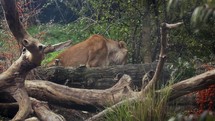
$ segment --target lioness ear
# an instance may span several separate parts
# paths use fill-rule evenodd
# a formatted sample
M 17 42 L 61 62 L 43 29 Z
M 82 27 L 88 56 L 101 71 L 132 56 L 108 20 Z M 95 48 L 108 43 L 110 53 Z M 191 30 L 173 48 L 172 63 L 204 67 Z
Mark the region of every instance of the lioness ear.
M 118 43 L 120 48 L 126 48 L 126 43 L 123 41 L 119 41 L 119 43 Z

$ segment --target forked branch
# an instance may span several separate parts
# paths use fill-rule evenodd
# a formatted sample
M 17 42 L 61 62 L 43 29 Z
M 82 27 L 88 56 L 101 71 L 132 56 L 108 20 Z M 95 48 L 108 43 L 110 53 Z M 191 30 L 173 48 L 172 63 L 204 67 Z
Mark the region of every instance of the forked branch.
M 153 76 L 152 80 L 149 81 L 148 85 L 145 85 L 147 86 L 143 89 L 142 90 L 142 96 L 143 96 L 148 92 L 153 89 L 153 88 L 159 79 L 161 73 L 166 59 L 167 54 L 166 56 L 167 42 L 167 31 L 168 29 L 172 29 L 177 27 L 182 24 L 184 23 L 182 22 L 177 22 L 179 23 L 172 24 L 162 23 L 161 26 L 161 48 L 160 52 L 159 59 L 155 72 L 154 76 Z
M 56 50 L 57 47 L 61 47 L 69 44 L 71 42 L 64 42 L 63 44 L 59 44 L 56 46 L 49 46 L 47 47 L 42 44 L 36 39 L 31 36 L 24 28 L 21 23 L 19 19 L 19 15 L 16 6 L 15 0 L 1 0 L 1 3 L 4 10 L 4 14 L 8 24 L 10 30 L 18 42 L 19 43 L 21 43 L 24 47 L 21 55 L 6 71 L 1 74 L 0 75 L 0 91 L 6 91 L 10 93 L 18 103 L 19 105 L 19 110 L 15 116 L 12 120 L 15 121 L 21 121 L 25 119 L 28 114 L 32 111 L 31 104 L 29 97 L 25 89 L 24 84 L 25 79 L 28 72 L 34 68 L 35 68 L 40 65 L 43 59 L 45 53 L 46 53 L 51 50 Z
M 161 28 L 161 49 L 159 57 L 159 59 L 154 76 L 153 77 L 146 86 L 142 86 L 145 87 L 141 90 L 139 95 L 135 95 L 135 97 L 129 98 L 128 101 L 130 102 L 139 101 L 141 96 L 141 101 L 144 101 L 145 98 L 144 95 L 149 92 L 149 91 L 153 89 L 154 86 L 157 82 L 159 78 L 165 62 L 166 58 L 166 54 L 167 40 L 167 30 L 170 29 L 175 28 L 182 24 L 182 22 L 178 22 L 180 23 L 172 24 L 162 23 Z M 111 111 L 115 109 L 126 102 L 128 102 L 124 100 L 112 106 L 88 119 L 85 121 L 96 121 L 100 119 L 101 119 L 101 117 L 105 116 L 105 114 L 109 111 Z
M 54 45 L 50 45 L 46 46 L 46 49 L 45 47 L 44 52 L 45 54 L 60 50 L 61 50 L 70 45 L 71 45 L 72 41 L 73 40 L 68 40 L 68 41 L 60 43 Z

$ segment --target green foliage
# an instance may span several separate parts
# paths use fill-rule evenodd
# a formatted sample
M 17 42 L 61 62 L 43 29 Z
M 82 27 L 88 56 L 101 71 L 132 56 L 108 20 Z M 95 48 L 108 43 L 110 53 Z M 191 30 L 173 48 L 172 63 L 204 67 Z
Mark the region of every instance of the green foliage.
M 197 63 L 197 61 L 200 61 L 196 58 L 194 58 L 193 61 L 189 62 L 185 60 L 181 59 L 183 58 L 177 58 L 179 59 L 175 60 L 175 63 L 171 65 L 168 66 L 169 69 L 172 70 L 170 77 L 171 77 L 171 80 L 174 80 L 174 84 L 175 83 L 184 79 L 190 78 L 190 77 L 194 76 L 196 71 L 195 72 L 196 68 L 195 67 Z
M 124 40 L 126 43 L 127 34 L 129 31 L 129 29 L 125 27 L 122 27 L 121 23 L 119 21 L 114 23 L 100 23 L 92 19 L 85 17 L 84 17 L 75 21 L 75 22 L 63 25 L 59 24 L 45 24 L 37 26 L 33 26 L 28 29 L 28 32 L 35 37 L 42 41 L 46 45 L 50 44 L 54 44 L 65 41 L 70 40 L 72 40 L 74 45 L 75 44 L 82 41 L 87 39 L 89 37 L 94 34 L 99 34 L 103 35 L 108 38 L 110 38 L 116 40 Z M 59 52 L 51 54 L 47 55 L 45 61 L 44 59 L 43 64 L 45 64 L 54 58 Z
M 42 40 L 44 44 L 55 44 L 61 42 L 66 41 L 72 38 L 72 36 L 71 36 L 67 27 L 68 26 L 64 26 L 59 24 L 43 24 L 45 25 L 33 26 L 28 29 L 28 31 L 29 33 L 34 36 L 38 38 L 40 39 L 38 40 Z
M 167 87 L 163 89 L 159 96 L 154 94 L 155 90 L 153 90 L 144 96 L 143 102 L 140 101 L 136 102 L 128 103 L 128 102 L 114 110 L 106 114 L 105 121 L 162 121 L 166 119 L 167 117 L 166 112 L 167 114 L 166 110 L 168 110 L 166 106 L 167 99 L 170 92 L 170 89 L 167 85 Z
M 54 52 L 47 54 L 44 60 L 43 60 L 41 65 L 46 65 L 47 63 L 52 61 L 61 51 L 58 51 Z
M 184 26 L 182 29 L 176 30 L 171 31 L 170 35 L 171 41 L 171 43 L 174 43 L 176 45 L 181 45 L 178 49 L 173 55 L 177 55 L 175 56 L 170 56 L 172 57 L 176 57 L 171 60 L 175 60 L 175 58 L 181 57 L 186 59 L 192 57 L 196 56 L 205 60 L 206 61 L 211 61 L 214 52 L 213 52 L 215 40 L 214 39 L 215 28 L 214 23 L 215 23 L 214 14 L 214 7 L 215 5 L 213 1 L 209 0 L 188 0 L 190 1 L 184 0 L 169 0 L 168 3 L 168 8 L 167 8 L 171 21 L 184 21 Z
M 0 43 L 0 47 L 1 51 L 6 50 L 7 46 L 6 48 L 7 45 L 5 44 L 7 44 L 5 40 L 10 37 L 8 36 L 10 35 L 5 34 L 6 32 L 5 31 L 0 29 L 0 41 L 1 39 Z

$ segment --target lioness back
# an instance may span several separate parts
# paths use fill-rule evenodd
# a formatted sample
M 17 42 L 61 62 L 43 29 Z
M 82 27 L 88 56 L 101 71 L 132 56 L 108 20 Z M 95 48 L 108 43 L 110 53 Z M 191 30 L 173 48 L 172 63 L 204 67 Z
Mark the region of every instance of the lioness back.
M 104 61 L 106 61 L 107 56 L 108 52 L 107 54 L 106 38 L 102 37 L 104 36 L 99 35 L 95 34 L 97 35 L 93 35 L 86 40 L 79 43 L 75 45 L 70 47 L 61 53 L 53 60 L 49 63 L 47 64 L 48 66 L 55 65 L 55 59 L 59 59 L 59 65 L 64 66 L 68 66 L 77 67 L 81 65 L 85 65 L 89 67 L 103 66 L 106 65 Z

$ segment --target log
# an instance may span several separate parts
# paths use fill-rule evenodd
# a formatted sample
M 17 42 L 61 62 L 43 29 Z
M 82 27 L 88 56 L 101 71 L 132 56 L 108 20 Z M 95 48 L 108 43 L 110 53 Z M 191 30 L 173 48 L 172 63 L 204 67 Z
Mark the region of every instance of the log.
M 53 103 L 59 105 L 59 106 L 63 106 L 63 105 L 68 108 L 72 108 L 69 106 L 76 104 L 76 106 L 79 105 L 92 105 L 98 107 L 103 106 L 105 107 L 111 104 L 115 104 L 120 101 L 124 99 L 132 99 L 133 101 L 138 100 L 140 95 L 141 95 L 141 92 L 137 92 L 130 89 L 129 85 L 130 85 L 131 78 L 127 75 L 128 76 L 124 75 L 119 81 L 117 84 L 116 84 L 111 88 L 104 90 L 82 89 L 72 88 L 47 81 L 39 81 L 35 80 L 27 81 L 25 82 L 25 86 L 30 96 L 35 97 L 35 98 L 48 101 L 49 103 Z M 168 102 L 177 98 L 183 95 L 184 95 L 200 90 L 208 88 L 211 85 L 215 84 L 215 81 L 213 81 L 215 78 L 215 70 L 213 70 L 201 74 L 191 78 L 185 80 L 172 85 L 172 86 L 168 87 L 171 88 L 171 93 L 170 93 Z M 158 95 L 159 95 L 161 91 L 164 91 L 162 89 L 156 91 Z
M 70 42 L 61 43 L 53 46 L 46 46 L 41 43 L 35 38 L 32 37 L 24 28 L 19 19 L 19 13 L 17 9 L 16 2 L 15 0 L 0 0 L 8 26 L 13 35 L 16 39 L 17 42 L 23 46 L 23 48 L 20 56 L 7 70 L 0 74 L 0 91 L 7 92 L 18 102 L 19 107 L 18 111 L 14 117 L 13 117 L 12 121 L 21 121 L 25 119 L 32 112 L 32 108 L 30 100 L 26 90 L 24 86 L 24 82 L 27 74 L 28 74 L 28 72 L 40 65 L 44 57 L 44 54 L 58 49 L 56 48 L 63 48 L 63 47 L 68 45 Z
M 57 103 L 63 106 L 63 105 L 67 105 L 67 107 L 71 106 L 72 104 L 81 105 L 89 105 L 97 107 L 109 106 L 110 104 L 114 104 L 118 102 L 126 97 L 134 96 L 132 95 L 134 94 L 136 95 L 130 87 L 131 80 L 130 76 L 126 75 L 123 75 L 121 79 L 112 87 L 104 90 L 92 89 L 88 89 L 70 88 L 67 86 L 65 86 L 57 84 L 47 81 L 40 81 L 36 80 L 32 81 L 26 81 L 25 85 L 27 90 L 28 90 L 30 96 L 35 97 L 38 99 L 45 100 L 51 103 L 51 102 L 56 104 Z
M 66 121 L 65 118 L 61 115 L 55 113 L 51 111 L 47 103 L 48 102 L 43 102 L 32 98 L 31 100 L 32 104 L 32 107 L 35 112 L 35 113 L 40 120 L 41 121 Z
M 41 101 L 38 100 L 34 98 L 30 98 L 32 107 L 33 111 L 34 109 L 34 114 L 31 114 L 31 116 L 37 116 L 35 117 L 29 118 L 24 121 L 66 121 L 64 117 L 63 116 L 52 111 L 50 109 L 47 102 Z M 18 109 L 18 103 L 0 103 L 0 114 L 4 116 L 4 115 L 8 118 L 12 118 L 14 116 Z M 2 94 L 4 94 L 3 92 Z
M 105 90 L 93 89 L 84 89 L 70 88 L 66 86 L 55 84 L 51 82 L 47 81 L 40 81 L 30 80 L 26 81 L 25 85 L 30 96 L 32 96 L 38 98 L 42 98 L 46 97 L 48 99 L 48 103 L 55 100 L 58 104 L 59 103 L 67 102 L 67 104 L 72 102 L 81 105 L 85 105 L 90 104 L 88 105 L 102 106 L 106 106 L 110 104 L 109 102 L 117 103 L 118 102 L 123 98 L 127 98 L 132 97 L 141 93 L 141 91 L 135 91 L 131 90 L 129 85 L 130 85 L 132 79 L 127 75 L 123 75 L 121 79 L 112 87 Z M 201 90 L 206 89 L 211 85 L 215 84 L 215 81 L 213 81 L 215 78 L 215 70 L 211 70 L 191 78 L 181 81 L 170 86 L 171 92 L 169 95 L 168 101 L 171 101 L 177 98 L 190 93 Z M 161 89 L 156 91 L 157 94 L 161 94 L 159 93 L 163 91 L 163 89 Z M 38 95 L 33 95 L 33 92 L 37 92 Z
M 70 88 L 69 87 L 56 84 L 52 83 L 48 81 L 26 81 L 26 87 L 28 91 L 30 96 L 37 96 L 37 98 L 42 98 L 46 97 L 49 101 L 48 102 L 54 101 L 55 102 L 59 104 L 60 103 L 68 104 L 72 102 L 77 104 L 80 105 L 86 105 L 88 104 L 100 106 L 102 105 L 106 105 L 106 106 L 111 103 L 104 103 L 107 102 L 111 102 L 116 103 L 122 99 L 127 98 L 125 99 L 130 99 L 136 102 L 139 98 L 138 94 L 139 95 L 141 95 L 141 93 L 130 90 L 129 86 L 128 86 L 130 82 L 126 83 L 125 82 L 131 80 L 127 75 L 122 81 L 124 80 L 124 83 L 120 83 L 116 84 L 113 88 L 105 90 L 93 90 Z M 177 98 L 183 95 L 184 95 L 200 90 L 208 88 L 211 85 L 215 84 L 215 81 L 213 81 L 215 78 L 215 70 L 212 70 L 182 81 L 172 85 L 170 88 L 171 88 L 172 92 L 170 93 L 168 102 Z M 163 89 L 156 91 L 159 95 L 162 90 Z M 38 95 L 31 95 L 34 93 L 32 92 L 37 92 Z M 118 98 L 113 98 L 113 97 L 117 97 Z M 144 101 L 144 97 L 143 100 L 141 101 Z M 79 99 L 76 98 L 78 97 Z M 128 98 L 131 97 L 133 98 Z
M 48 80 L 55 83 L 68 86 L 71 87 L 79 88 L 94 89 L 106 89 L 111 87 L 115 84 L 116 84 L 123 74 L 126 74 L 132 77 L 132 84 L 140 88 L 142 84 L 142 78 L 145 74 L 146 73 L 150 71 L 154 71 L 156 67 L 156 63 L 152 63 L 150 64 L 131 64 L 123 65 L 109 66 L 104 68 L 94 67 L 96 68 L 92 68 L 78 67 L 80 68 L 62 67 L 58 66 L 54 67 L 47 67 L 49 68 L 44 67 L 40 67 L 34 70 L 31 74 L 28 79 L 31 80 L 31 79 Z M 168 68 L 167 70 L 167 65 L 171 65 L 170 64 L 166 64 L 161 75 L 161 84 L 165 84 L 169 78 L 170 74 L 170 70 Z M 32 75 L 33 72 L 33 77 Z

